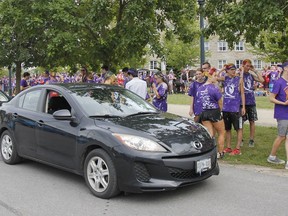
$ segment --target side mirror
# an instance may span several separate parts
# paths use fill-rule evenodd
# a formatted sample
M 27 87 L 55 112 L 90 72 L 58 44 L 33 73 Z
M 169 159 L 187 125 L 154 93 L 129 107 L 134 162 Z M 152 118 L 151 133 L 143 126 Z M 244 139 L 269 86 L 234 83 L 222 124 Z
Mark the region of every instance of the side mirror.
M 65 109 L 60 110 L 56 111 L 53 113 L 53 117 L 58 120 L 71 120 L 73 119 L 71 114 L 69 110 Z

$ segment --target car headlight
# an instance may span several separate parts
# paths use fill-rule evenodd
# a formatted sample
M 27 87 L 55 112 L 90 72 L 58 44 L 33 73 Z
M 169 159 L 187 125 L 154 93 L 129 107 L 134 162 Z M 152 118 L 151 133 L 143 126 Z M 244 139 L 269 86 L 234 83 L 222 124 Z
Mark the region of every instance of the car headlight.
M 120 142 L 129 147 L 140 151 L 159 152 L 166 152 L 168 151 L 159 144 L 149 139 L 142 137 L 132 135 L 122 134 L 116 134 L 116 133 L 112 135 L 115 136 Z
M 207 128 L 201 124 L 199 124 L 209 135 L 212 139 L 213 138 Z

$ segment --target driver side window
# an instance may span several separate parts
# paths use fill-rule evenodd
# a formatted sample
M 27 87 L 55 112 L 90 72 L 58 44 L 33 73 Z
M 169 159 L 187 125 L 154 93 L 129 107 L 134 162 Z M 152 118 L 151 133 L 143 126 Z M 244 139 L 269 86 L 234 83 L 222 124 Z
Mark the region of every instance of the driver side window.
M 48 91 L 47 94 L 46 98 L 45 113 L 51 114 L 51 115 L 56 111 L 60 110 L 65 109 L 69 110 L 71 113 L 71 107 L 63 95 L 56 91 Z

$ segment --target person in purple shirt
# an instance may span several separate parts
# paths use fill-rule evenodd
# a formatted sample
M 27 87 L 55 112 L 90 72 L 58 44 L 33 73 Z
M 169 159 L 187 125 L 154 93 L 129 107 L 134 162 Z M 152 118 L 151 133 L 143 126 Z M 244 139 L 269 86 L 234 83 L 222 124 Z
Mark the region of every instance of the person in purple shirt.
M 257 113 L 256 106 L 254 91 L 254 81 L 262 83 L 264 82 L 264 80 L 261 74 L 255 70 L 255 69 L 252 65 L 252 64 L 251 60 L 247 59 L 246 58 L 243 62 L 241 72 L 242 70 L 241 76 L 243 76 L 244 87 L 245 99 L 245 107 L 246 113 L 243 117 L 243 121 L 249 120 L 250 130 L 250 134 L 249 147 L 254 147 L 255 141 L 254 143 L 255 131 L 255 123 L 258 119 Z
M 223 108 L 222 110 L 225 127 L 226 133 L 226 142 L 227 148 L 223 149 L 225 153 L 230 153 L 230 155 L 241 155 L 240 147 L 242 142 L 243 133 L 242 129 L 243 125 L 242 120 L 242 116 L 245 115 L 245 99 L 243 81 L 242 77 L 236 75 L 236 66 L 231 63 L 225 66 L 225 70 L 226 72 L 225 76 L 218 77 L 218 81 L 222 81 L 223 85 L 224 92 L 223 97 Z M 231 142 L 232 132 L 231 134 L 232 124 L 237 133 L 237 143 L 236 147 L 233 151 L 231 147 Z M 241 101 L 243 101 L 243 105 L 240 109 Z
M 195 122 L 199 122 L 200 118 L 199 118 L 202 111 L 202 108 L 201 99 L 197 97 L 197 91 L 199 87 L 205 83 L 205 78 L 203 70 L 200 68 L 198 68 L 195 73 L 196 79 L 195 81 L 191 83 L 189 90 L 188 95 L 191 96 L 191 102 L 190 106 L 189 115 L 192 116 L 194 115 L 194 120 Z
M 24 72 L 23 77 L 23 78 L 20 82 L 20 91 L 22 91 L 30 87 L 30 85 L 28 85 L 27 81 L 30 77 L 30 73 L 28 72 Z
M 157 72 L 154 76 L 156 82 L 156 86 L 153 82 L 152 87 L 154 93 L 153 104 L 156 108 L 164 112 L 167 112 L 167 100 L 168 90 L 168 86 L 165 81 L 164 76 L 161 72 Z
M 56 77 L 56 73 L 55 72 L 51 72 L 49 76 L 51 78 L 44 84 L 51 84 L 58 83 L 58 81 Z
M 275 164 L 283 164 L 286 162 L 283 160 L 279 159 L 276 155 L 278 149 L 283 141 L 285 140 L 286 154 L 287 159 L 285 167 L 285 169 L 288 169 L 288 62 L 286 62 L 282 64 L 283 72 L 282 77 L 281 77 L 276 81 L 275 81 L 272 92 L 270 94 L 270 101 L 275 104 L 274 109 L 274 117 L 277 121 L 278 135 L 274 141 L 271 152 L 268 158 L 267 159 L 268 162 Z
M 273 86 L 275 82 L 278 78 L 279 77 L 279 73 L 275 66 L 273 66 L 272 65 L 271 70 L 269 74 L 270 77 L 269 82 L 269 91 L 272 92 L 273 88 Z
M 204 72 L 207 77 L 207 81 L 202 85 L 198 89 L 197 93 L 197 97 L 201 99 L 202 109 L 203 110 L 200 117 L 202 123 L 207 129 L 212 137 L 215 138 L 214 128 L 218 135 L 218 151 L 217 158 L 224 158 L 224 146 L 225 132 L 224 123 L 221 112 L 222 106 L 222 95 L 220 91 L 219 87 L 216 86 L 217 80 L 216 73 L 214 70 L 212 73 Z

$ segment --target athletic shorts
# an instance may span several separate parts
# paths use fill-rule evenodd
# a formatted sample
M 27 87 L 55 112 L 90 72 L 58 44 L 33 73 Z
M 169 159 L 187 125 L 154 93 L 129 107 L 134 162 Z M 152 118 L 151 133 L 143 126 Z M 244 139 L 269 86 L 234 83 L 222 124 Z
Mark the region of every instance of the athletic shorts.
M 222 120 L 223 119 L 222 114 L 220 110 L 221 109 L 212 109 L 208 110 L 203 110 L 200 116 L 201 121 L 204 122 L 202 121 L 218 122 Z
M 253 121 L 253 122 L 258 120 L 257 112 L 256 107 L 256 105 L 247 105 L 245 106 L 246 112 L 246 113 L 243 117 L 242 115 L 243 121 L 250 120 L 248 121 Z
M 284 136 L 288 137 L 288 120 L 277 120 L 277 123 L 278 135 L 282 137 L 286 137 Z
M 232 128 L 232 124 L 234 128 L 237 132 L 238 130 L 243 128 L 243 125 L 242 118 L 239 112 L 223 112 L 223 118 L 225 126 L 225 130 L 228 131 L 230 131 Z

